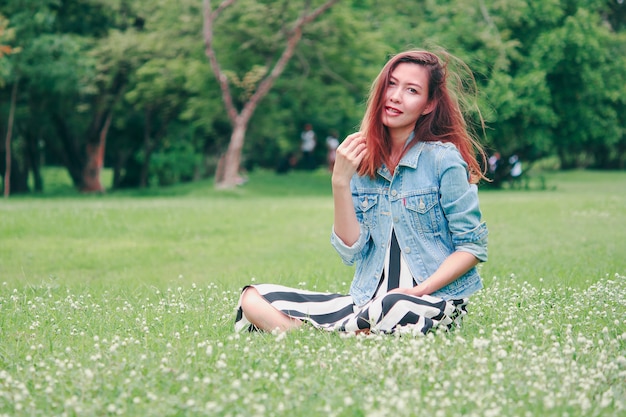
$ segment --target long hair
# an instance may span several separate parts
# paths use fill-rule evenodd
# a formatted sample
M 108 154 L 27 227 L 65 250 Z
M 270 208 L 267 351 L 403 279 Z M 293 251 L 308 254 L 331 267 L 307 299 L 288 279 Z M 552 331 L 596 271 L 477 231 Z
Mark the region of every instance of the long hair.
M 361 130 L 366 138 L 367 153 L 358 170 L 359 175 L 368 175 L 373 178 L 377 170 L 383 163 L 390 167 L 391 139 L 387 128 L 383 125 L 382 116 L 385 105 L 386 90 L 392 73 L 400 63 L 410 63 L 420 65 L 428 70 L 428 101 L 435 104 L 433 110 L 427 114 L 421 116 L 416 122 L 414 130 L 415 138 L 404 151 L 405 152 L 419 141 L 437 141 L 453 143 L 467 164 L 471 182 L 475 183 L 485 178 L 486 155 L 478 141 L 469 130 L 461 104 L 465 105 L 464 96 L 476 92 L 476 85 L 471 73 L 465 64 L 445 52 L 440 52 L 448 59 L 444 62 L 439 56 L 431 52 L 420 50 L 409 50 L 393 56 L 385 65 L 372 84 L 365 113 L 361 125 Z M 455 59 L 468 74 L 471 83 L 465 83 L 457 73 L 450 74 L 448 70 L 448 61 Z M 484 129 L 483 119 L 478 112 L 481 125 Z M 477 157 L 481 157 L 482 169 Z

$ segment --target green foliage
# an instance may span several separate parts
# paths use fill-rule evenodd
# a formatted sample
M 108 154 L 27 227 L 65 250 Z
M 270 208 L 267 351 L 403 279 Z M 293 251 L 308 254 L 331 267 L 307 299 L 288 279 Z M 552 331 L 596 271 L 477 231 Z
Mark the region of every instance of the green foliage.
M 504 158 L 517 153 L 527 165 L 547 156 L 557 155 L 563 168 L 583 166 L 622 169 L 626 166 L 626 4 L 607 0 L 540 1 L 518 0 L 406 0 L 391 2 L 368 0 L 340 2 L 306 27 L 295 55 L 255 112 L 247 133 L 243 158 L 247 167 L 273 168 L 282 157 L 298 148 L 300 131 L 305 123 L 312 123 L 321 143 L 331 129 L 343 137 L 357 129 L 370 83 L 389 55 L 408 47 L 445 48 L 469 64 L 480 90 L 479 104 L 488 124 L 485 141 L 490 151 L 499 151 Z M 75 184 L 80 182 L 86 144 L 95 142 L 107 115 L 112 111 L 112 124 L 108 133 L 105 164 L 115 169 L 113 188 L 149 185 L 145 174 L 151 170 L 152 156 L 167 154 L 167 145 L 176 141 L 203 161 L 214 161 L 225 151 L 231 131 L 218 86 L 209 67 L 202 39 L 202 0 L 148 0 L 136 3 L 125 0 L 0 0 L 0 10 L 9 20 L 14 36 L 0 43 L 21 52 L 0 59 L 0 78 L 7 82 L 0 92 L 0 124 L 6 124 L 10 91 L 17 82 L 18 89 L 14 143 L 25 145 L 15 153 L 16 160 L 24 161 L 24 176 L 36 172 L 37 161 L 65 165 Z M 314 7 L 321 2 L 239 0 L 216 19 L 215 44 L 221 66 L 229 75 L 237 106 L 241 106 L 285 45 L 281 25 L 292 20 L 306 7 Z M 215 162 L 201 164 L 196 178 L 212 176 Z M 323 159 L 324 148 L 320 144 L 318 158 Z
M 602 142 L 603 148 L 592 156 L 598 165 L 609 162 L 602 155 L 604 151 L 623 139 L 621 113 L 622 105 L 613 99 L 615 91 L 624 91 L 623 36 L 606 23 L 606 1 L 571 2 L 483 1 L 472 2 L 427 2 L 425 22 L 415 30 L 424 37 L 444 46 L 466 60 L 475 71 L 483 91 L 485 112 L 490 128 L 488 139 L 490 147 L 506 156 L 516 154 L 530 162 L 552 153 L 558 154 L 564 167 L 573 167 L 583 151 L 592 151 Z M 454 29 L 436 30 L 443 26 Z
M 9 21 L 0 13 L 0 88 L 5 86 L 6 79 L 11 73 L 11 69 L 7 60 L 3 59 L 5 56 L 20 52 L 20 48 L 14 48 L 7 44 L 6 43 L 14 40 L 15 34 L 15 30 L 9 27 Z
M 199 170 L 201 161 L 199 156 L 195 151 L 191 144 L 180 141 L 173 141 L 169 147 L 162 148 L 163 150 L 152 155 L 150 166 L 150 176 L 154 177 L 156 185 L 161 186 L 165 186 L 190 181 L 194 178 L 194 174 Z

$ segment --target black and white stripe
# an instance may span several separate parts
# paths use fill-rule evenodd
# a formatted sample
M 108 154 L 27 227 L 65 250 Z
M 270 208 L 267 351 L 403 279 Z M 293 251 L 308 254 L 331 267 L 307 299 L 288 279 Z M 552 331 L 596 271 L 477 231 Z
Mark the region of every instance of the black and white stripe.
M 400 293 L 388 293 L 394 288 L 412 288 L 416 284 L 404 260 L 393 231 L 385 263 L 385 270 L 373 299 L 361 307 L 355 305 L 350 295 L 315 292 L 272 284 L 252 285 L 273 307 L 287 315 L 307 322 L 318 328 L 331 331 L 354 332 L 361 330 L 384 333 L 405 332 L 420 332 L 424 334 L 433 329 L 443 326 L 448 328 L 459 325 L 466 312 L 467 299 L 447 300 L 426 295 L 418 297 Z M 235 324 L 236 331 L 255 329 L 245 316 L 239 302 Z

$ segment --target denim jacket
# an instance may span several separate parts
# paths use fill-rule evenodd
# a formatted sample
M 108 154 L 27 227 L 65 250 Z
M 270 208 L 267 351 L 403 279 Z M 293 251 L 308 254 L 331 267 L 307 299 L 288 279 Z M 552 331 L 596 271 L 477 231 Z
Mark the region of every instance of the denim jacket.
M 476 185 L 469 184 L 467 166 L 454 144 L 437 142 L 418 142 L 408 150 L 399 163 L 393 175 L 385 165 L 378 169 L 376 178 L 355 175 L 351 181 L 351 190 L 357 218 L 360 224 L 360 236 L 353 245 L 348 246 L 332 231 L 331 242 L 346 265 L 357 265 L 349 293 L 359 307 L 369 301 L 375 292 L 384 267 L 385 256 L 393 227 L 405 259 L 415 280 L 419 284 L 433 274 L 447 257 L 455 251 L 469 252 L 482 262 L 487 261 L 487 227 L 481 218 Z M 481 279 L 475 267 L 456 280 L 430 295 L 445 299 L 464 298 L 482 288 Z

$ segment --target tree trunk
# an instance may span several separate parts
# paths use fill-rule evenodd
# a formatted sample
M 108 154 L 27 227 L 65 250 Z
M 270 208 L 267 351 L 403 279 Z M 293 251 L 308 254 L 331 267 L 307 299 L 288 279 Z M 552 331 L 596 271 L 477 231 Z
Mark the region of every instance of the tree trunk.
M 123 179 L 122 174 L 122 170 L 127 160 L 130 153 L 128 152 L 118 150 L 118 152 L 115 158 L 115 161 L 113 169 L 113 173 L 112 188 L 116 189 L 120 188 L 121 183 Z
M 226 154 L 222 157 L 218 163 L 218 168 L 216 172 L 215 181 L 216 188 L 223 189 L 233 188 L 242 183 L 242 178 L 239 173 L 242 151 L 245 135 L 247 128 L 247 121 L 238 116 L 235 122 L 234 127 Z
M 28 165 L 33 175 L 34 191 L 40 193 L 43 191 L 43 180 L 41 172 L 41 155 L 39 147 L 39 140 L 38 135 L 34 135 L 30 132 L 25 134 L 26 144 L 26 155 L 28 159 Z
M 13 162 L 11 168 L 11 179 L 9 187 L 10 187 L 11 195 L 21 194 L 25 194 L 31 191 L 29 187 L 28 181 L 29 177 L 29 169 L 27 155 L 23 154 L 16 158 L 13 158 Z
M 11 142 L 14 119 L 18 84 L 17 79 L 13 85 L 11 96 L 11 100 L 7 131 L 6 135 L 5 144 L 6 153 L 5 158 L 6 158 L 5 163 L 4 196 L 7 199 L 10 194 L 11 163 Z
M 623 138 L 617 146 L 617 151 L 618 149 L 617 156 L 617 168 L 621 170 L 622 170 L 626 169 L 626 138 Z
M 105 191 L 101 183 L 101 172 L 103 167 L 106 138 L 112 119 L 113 112 L 111 110 L 100 132 L 98 142 L 94 143 L 87 143 L 86 154 L 87 159 L 83 173 L 83 184 L 81 190 L 83 192 L 97 192 L 101 193 Z
M 56 112 L 51 114 L 51 118 L 56 129 L 57 135 L 62 145 L 59 155 L 64 165 L 67 169 L 69 175 L 75 188 L 79 190 L 82 186 L 84 166 L 82 154 L 72 136 L 70 130 L 67 125 L 67 120 Z

